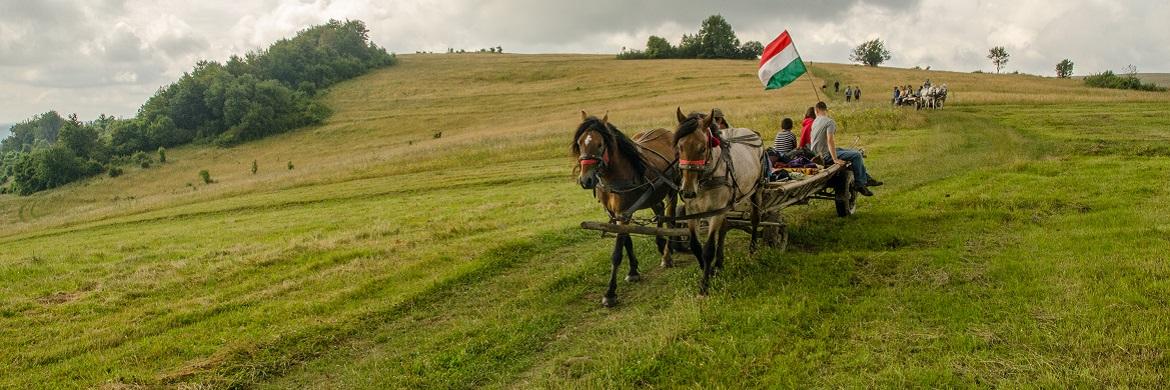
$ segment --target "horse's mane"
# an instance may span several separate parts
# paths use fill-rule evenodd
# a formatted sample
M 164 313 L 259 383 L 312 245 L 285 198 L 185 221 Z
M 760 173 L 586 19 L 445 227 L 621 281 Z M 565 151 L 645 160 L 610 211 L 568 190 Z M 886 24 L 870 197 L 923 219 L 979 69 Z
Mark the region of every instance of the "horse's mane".
M 639 176 L 645 175 L 645 164 L 639 152 L 637 144 L 630 139 L 615 126 L 610 123 L 604 122 L 594 116 L 589 116 L 581 124 L 575 132 L 571 149 L 574 156 L 580 155 L 580 146 L 577 142 L 585 131 L 594 130 L 600 132 L 604 135 L 603 139 L 606 145 L 607 149 L 615 149 L 629 162 Z M 616 147 L 612 143 L 615 139 L 617 143 Z
M 678 128 L 674 133 L 673 141 L 676 145 L 679 140 L 697 131 L 700 127 L 701 120 L 705 118 L 705 114 L 694 112 L 692 112 L 687 118 L 686 120 L 680 123 Z

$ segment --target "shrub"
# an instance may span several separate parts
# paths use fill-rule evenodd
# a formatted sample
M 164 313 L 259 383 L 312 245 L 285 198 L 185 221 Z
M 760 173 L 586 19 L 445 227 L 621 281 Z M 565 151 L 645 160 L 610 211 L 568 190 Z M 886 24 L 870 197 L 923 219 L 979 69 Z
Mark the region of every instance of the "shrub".
M 167 159 L 166 158 L 166 150 L 165 148 L 160 146 L 158 149 L 159 163 L 161 164 L 166 163 Z
M 253 175 L 257 173 L 258 169 L 258 167 L 257 160 L 253 160 L 251 166 L 251 172 Z
M 117 177 L 123 174 L 123 169 L 119 167 L 113 167 L 109 168 L 108 173 L 109 177 L 114 178 L 112 177 Z
M 1128 89 L 1146 91 L 1166 91 L 1168 88 L 1160 87 L 1152 83 L 1142 83 L 1140 79 L 1131 74 L 1123 75 L 1117 75 L 1110 71 L 1105 72 L 1085 77 L 1085 85 L 1093 87 L 1119 89 Z
M 131 156 L 131 160 L 143 168 L 149 168 L 153 161 L 149 155 L 142 151 L 138 151 Z
M 200 179 L 206 184 L 211 184 L 213 181 L 208 170 L 200 170 L 199 175 Z
M 294 166 L 292 162 L 290 160 L 287 165 L 287 169 L 289 170 L 293 170 L 294 168 Z

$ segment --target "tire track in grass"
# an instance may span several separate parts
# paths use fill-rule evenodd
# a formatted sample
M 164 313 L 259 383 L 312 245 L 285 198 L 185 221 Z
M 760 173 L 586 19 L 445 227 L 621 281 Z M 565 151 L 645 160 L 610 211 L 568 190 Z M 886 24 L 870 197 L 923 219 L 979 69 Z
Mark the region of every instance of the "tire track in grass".
M 546 233 L 527 239 L 514 240 L 484 254 L 457 274 L 430 285 L 417 293 L 369 310 L 348 319 L 329 323 L 313 324 L 293 334 L 280 335 L 246 345 L 227 348 L 206 359 L 158 377 L 158 383 L 171 385 L 200 384 L 227 387 L 246 387 L 256 385 L 286 372 L 309 360 L 319 356 L 356 337 L 367 335 L 382 324 L 393 321 L 420 307 L 436 302 L 452 291 L 479 280 L 490 279 L 514 266 L 561 247 L 586 240 L 588 235 L 572 230 Z
M 573 232 L 585 236 L 585 240 L 530 259 L 493 278 L 469 284 L 380 328 L 373 337 L 360 339 L 319 360 L 311 362 L 288 377 L 268 384 L 273 387 L 339 387 L 362 388 L 406 387 L 421 388 L 462 388 L 504 385 L 539 361 L 557 343 L 590 329 L 598 318 L 624 317 L 632 313 L 664 310 L 670 305 L 662 305 L 661 295 L 673 296 L 679 278 L 693 282 L 694 268 L 664 270 L 658 269 L 655 253 L 647 240 L 640 240 L 636 249 L 643 259 L 643 281 L 635 284 L 621 283 L 619 294 L 624 303 L 615 309 L 603 309 L 599 303 L 608 275 L 605 259 L 612 241 L 595 239 L 595 233 Z M 693 293 L 694 286 L 688 283 L 686 291 Z

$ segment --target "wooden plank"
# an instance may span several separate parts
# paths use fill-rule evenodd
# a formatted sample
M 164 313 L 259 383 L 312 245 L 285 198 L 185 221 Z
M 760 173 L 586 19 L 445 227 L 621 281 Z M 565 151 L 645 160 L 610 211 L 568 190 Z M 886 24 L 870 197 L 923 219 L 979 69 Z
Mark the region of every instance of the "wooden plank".
M 688 229 L 684 228 L 660 228 L 647 226 L 631 225 L 621 225 L 590 221 L 581 222 L 581 229 L 594 230 L 622 234 L 657 235 L 675 237 L 688 237 L 690 234 Z

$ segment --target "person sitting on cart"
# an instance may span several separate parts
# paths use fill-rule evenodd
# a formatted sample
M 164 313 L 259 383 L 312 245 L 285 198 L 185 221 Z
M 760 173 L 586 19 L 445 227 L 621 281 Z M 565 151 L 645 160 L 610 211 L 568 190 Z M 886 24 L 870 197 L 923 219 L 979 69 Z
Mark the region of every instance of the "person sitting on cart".
M 869 176 L 864 164 L 862 153 L 856 150 L 837 147 L 835 140 L 835 134 L 837 126 L 834 120 L 828 116 L 828 106 L 823 101 L 816 103 L 815 108 L 817 117 L 812 126 L 812 140 L 810 144 L 812 151 L 824 160 L 826 165 L 846 161 L 850 163 L 854 173 L 854 188 L 865 197 L 874 195 L 868 188 L 882 185 L 883 183 Z
M 795 135 L 792 130 L 794 124 L 792 118 L 784 118 L 781 123 L 781 129 L 775 136 L 772 149 L 773 152 L 779 155 L 787 155 L 796 148 L 797 140 Z

